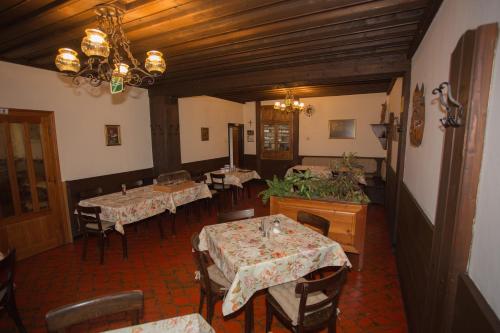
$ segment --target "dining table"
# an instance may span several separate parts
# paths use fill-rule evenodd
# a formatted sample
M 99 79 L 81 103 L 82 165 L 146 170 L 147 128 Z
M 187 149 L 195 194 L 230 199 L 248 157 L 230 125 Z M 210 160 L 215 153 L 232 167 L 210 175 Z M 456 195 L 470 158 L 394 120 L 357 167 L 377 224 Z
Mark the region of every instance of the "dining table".
M 236 168 L 231 170 L 220 169 L 205 173 L 207 180 L 207 184 L 212 182 L 210 175 L 211 173 L 218 174 L 224 174 L 225 176 L 224 183 L 230 185 L 237 186 L 235 187 L 243 188 L 243 184 L 251 180 L 256 179 L 261 179 L 260 175 L 254 170 Z
M 346 265 L 352 267 L 340 244 L 282 214 L 277 214 L 256 218 L 205 226 L 200 233 L 200 250 L 208 251 L 215 264 L 232 283 L 226 294 L 222 306 L 222 312 L 225 317 L 245 306 L 246 331 L 253 331 L 253 316 L 252 296 L 259 290 L 296 280 L 318 269 L 329 266 L 341 266 Z M 278 224 L 277 228 L 270 227 Z
M 296 165 L 287 169 L 285 176 L 293 175 L 294 170 L 300 171 L 302 172 L 308 170 L 310 171 L 312 176 L 323 179 L 332 179 L 333 175 L 332 173 L 333 169 L 329 166 L 311 165 Z M 356 168 L 356 176 L 358 183 L 365 185 L 367 184 L 362 168 Z M 348 170 L 339 169 L 338 172 L 348 172 Z
M 176 211 L 176 207 L 198 200 L 211 197 L 211 193 L 206 183 L 192 183 L 190 186 L 182 188 L 176 191 L 168 192 L 162 191 L 155 185 L 148 185 L 120 192 L 113 193 L 91 198 L 79 201 L 79 205 L 84 206 L 97 206 L 101 207 L 101 211 L 100 216 L 101 220 L 109 221 L 115 223 L 115 229 L 122 234 L 124 233 L 124 225 L 137 222 L 162 213 L 168 211 L 174 215 Z
M 201 315 L 197 313 L 190 314 L 142 324 L 106 331 L 106 333 L 166 333 L 164 332 L 173 333 L 215 333 L 215 331 L 205 320 Z

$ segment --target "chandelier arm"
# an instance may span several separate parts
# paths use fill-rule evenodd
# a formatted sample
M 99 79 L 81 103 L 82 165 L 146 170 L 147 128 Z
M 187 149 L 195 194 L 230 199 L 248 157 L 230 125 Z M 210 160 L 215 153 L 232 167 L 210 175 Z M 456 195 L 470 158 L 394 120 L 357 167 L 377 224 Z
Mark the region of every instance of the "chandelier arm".
M 139 67 L 135 67 L 130 70 L 131 79 L 130 77 L 130 84 L 136 86 L 141 86 L 143 82 L 144 83 L 148 85 L 153 85 L 155 81 L 155 77 L 152 75 L 143 70 Z

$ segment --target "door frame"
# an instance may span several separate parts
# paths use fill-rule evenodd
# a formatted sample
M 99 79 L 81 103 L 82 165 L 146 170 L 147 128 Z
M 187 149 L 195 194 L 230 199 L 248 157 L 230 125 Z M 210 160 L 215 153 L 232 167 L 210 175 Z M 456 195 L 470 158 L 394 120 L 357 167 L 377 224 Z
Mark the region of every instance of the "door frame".
M 483 155 L 484 139 L 490 88 L 498 29 L 498 25 L 494 23 L 480 26 L 476 29 L 465 32 L 457 43 L 452 59 L 458 59 L 461 63 L 450 63 L 450 79 L 453 96 L 464 106 L 465 121 L 462 127 L 456 128 L 450 127 L 445 130 L 442 158 L 440 182 L 431 257 L 429 278 L 423 317 L 426 332 L 450 332 L 454 310 L 458 278 L 459 274 L 467 272 L 472 240 L 478 186 Z M 464 81 L 461 70 L 457 74 L 456 68 L 470 68 L 470 78 L 466 76 L 469 81 Z M 464 52 L 472 49 L 471 56 Z
M 232 142 L 231 129 L 234 128 L 238 128 L 238 143 L 240 148 L 239 151 L 238 158 L 240 167 L 243 166 L 244 158 L 244 125 L 242 124 L 232 123 L 228 123 L 228 136 L 227 134 L 228 140 L 228 150 L 229 164 L 231 161 L 230 162 L 231 150 L 231 140 Z

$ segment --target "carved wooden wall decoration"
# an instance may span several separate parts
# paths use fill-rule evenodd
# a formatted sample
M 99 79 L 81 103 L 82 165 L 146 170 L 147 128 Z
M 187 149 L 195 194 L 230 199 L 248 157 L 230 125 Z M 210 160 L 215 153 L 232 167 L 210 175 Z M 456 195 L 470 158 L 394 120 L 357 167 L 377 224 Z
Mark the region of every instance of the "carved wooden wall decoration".
M 417 84 L 414 91 L 412 105 L 413 105 L 412 112 L 410 127 L 410 142 L 412 145 L 417 147 L 421 145 L 423 137 L 424 132 L 425 118 L 425 102 L 424 87 L 423 83 L 419 89 L 419 84 Z

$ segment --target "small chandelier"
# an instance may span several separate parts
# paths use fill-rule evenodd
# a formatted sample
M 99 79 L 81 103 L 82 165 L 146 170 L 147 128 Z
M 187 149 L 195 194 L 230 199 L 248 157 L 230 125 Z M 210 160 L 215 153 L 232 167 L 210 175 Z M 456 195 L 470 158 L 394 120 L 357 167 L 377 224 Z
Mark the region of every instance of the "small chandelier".
M 299 99 L 295 99 L 292 90 L 288 89 L 287 89 L 285 98 L 283 102 L 275 102 L 274 107 L 275 110 L 278 110 L 283 111 L 288 113 L 296 111 L 304 111 L 305 107 L 304 103 L 300 102 L 300 100 Z
M 85 29 L 86 34 L 81 43 L 81 49 L 88 58 L 82 70 L 77 52 L 68 48 L 60 48 L 55 60 L 55 64 L 60 71 L 72 77 L 74 85 L 79 85 L 82 77 L 91 85 L 97 87 L 104 81 L 110 82 L 112 94 L 124 91 L 124 85 L 137 86 L 144 84 L 152 85 L 157 77 L 164 73 L 166 69 L 166 64 L 161 51 L 149 51 L 145 60 L 144 69 L 140 68 L 140 63 L 133 55 L 130 49 L 130 42 L 122 29 L 124 10 L 112 5 L 98 5 L 95 11 L 97 18 L 99 29 Z M 107 59 L 112 53 L 112 60 Z

